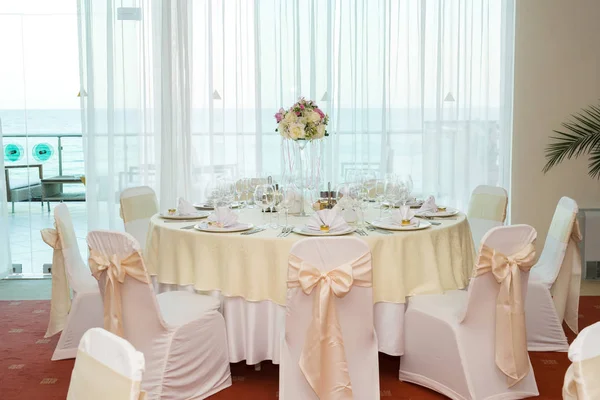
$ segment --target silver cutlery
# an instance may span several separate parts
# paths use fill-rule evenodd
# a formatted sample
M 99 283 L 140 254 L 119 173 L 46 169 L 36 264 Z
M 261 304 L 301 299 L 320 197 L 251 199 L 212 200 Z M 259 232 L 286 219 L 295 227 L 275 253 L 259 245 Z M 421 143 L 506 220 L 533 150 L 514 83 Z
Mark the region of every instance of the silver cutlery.
M 368 233 L 362 229 L 357 229 L 356 231 L 359 235 L 364 236 L 368 236 Z
M 281 237 L 285 237 L 289 236 L 292 232 L 293 230 L 293 226 L 287 226 L 283 228 L 281 233 L 277 236 Z
M 163 222 L 166 223 L 177 223 L 188 222 L 192 222 L 196 221 L 196 219 L 192 219 L 190 220 L 167 220 Z
M 190 226 L 186 226 L 179 228 L 182 229 L 191 229 L 195 227 L 195 225 L 188 225 Z
M 249 235 L 264 231 L 266 229 L 264 228 L 254 228 L 254 229 L 247 231 L 241 233 L 241 235 Z
M 375 227 L 369 223 L 368 224 L 367 229 L 371 231 L 372 231 L 387 235 L 394 234 L 392 233 L 394 232 Z

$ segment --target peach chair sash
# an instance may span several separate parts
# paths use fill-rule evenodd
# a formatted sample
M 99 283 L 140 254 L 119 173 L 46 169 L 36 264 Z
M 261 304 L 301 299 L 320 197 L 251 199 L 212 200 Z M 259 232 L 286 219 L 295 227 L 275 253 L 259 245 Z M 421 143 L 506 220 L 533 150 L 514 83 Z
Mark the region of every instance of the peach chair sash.
M 600 370 L 600 355 L 595 357 L 571 363 L 566 373 L 563 388 L 563 399 L 568 400 L 585 400 L 600 399 Z
M 107 256 L 92 249 L 90 251 L 89 264 L 93 276 L 98 280 L 106 273 L 104 296 L 104 328 L 110 332 L 123 338 L 122 311 L 121 288 L 127 275 L 143 283 L 149 283 L 148 277 L 142 263 L 142 256 L 139 251 L 135 251 L 125 258 L 119 258 L 117 255 Z
M 57 229 L 48 228 L 41 230 L 42 240 L 53 249 L 52 272 L 52 285 L 51 306 L 49 322 L 44 338 L 50 337 L 63 330 L 71 307 L 71 301 L 69 284 L 67 278 L 60 235 Z
M 345 352 L 343 337 L 337 314 L 336 303 L 332 296 L 342 298 L 351 290 L 352 286 L 372 287 L 371 254 L 367 253 L 356 260 L 336 267 L 328 271 L 322 271 L 292 254 L 289 258 L 289 273 L 288 288 L 295 288 L 300 287 L 305 294 L 309 295 L 317 286 L 320 293 L 315 293 L 313 303 L 313 317 L 307 332 L 305 343 L 300 357 L 299 366 L 308 382 L 321 400 L 345 399 L 352 398 L 352 389 Z
M 508 378 L 509 387 L 513 386 L 526 376 L 529 371 L 529 362 L 527 350 L 526 327 L 524 308 L 524 300 L 522 296 L 521 271 L 527 272 L 534 265 L 535 257 L 535 247 L 530 243 L 517 253 L 507 256 L 485 245 L 482 246 L 474 272 L 475 276 L 479 276 L 491 272 L 500 286 L 496 302 L 496 325 L 495 360 L 498 367 Z
M 159 211 L 155 193 L 148 193 L 120 199 L 120 216 L 125 223 L 137 220 L 150 218 Z
M 567 244 L 564 258 L 557 277 L 552 289 L 553 300 L 560 320 L 564 320 L 567 325 L 574 333 L 578 334 L 579 303 L 581 279 L 582 272 L 581 267 L 581 256 L 578 243 L 582 241 L 582 236 L 577 218 L 573 215 L 573 221 L 570 233 L 564 240 Z

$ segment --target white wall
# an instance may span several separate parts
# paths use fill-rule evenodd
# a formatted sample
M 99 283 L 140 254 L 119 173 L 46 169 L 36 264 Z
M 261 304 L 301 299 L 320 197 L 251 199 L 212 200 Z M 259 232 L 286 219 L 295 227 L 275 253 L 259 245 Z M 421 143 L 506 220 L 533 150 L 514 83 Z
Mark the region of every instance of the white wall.
M 600 181 L 589 177 L 587 173 L 587 158 L 565 161 L 544 175 L 541 170 L 545 164 L 544 149 L 550 142 L 549 138 L 571 114 L 590 104 L 598 104 L 600 97 L 600 0 L 516 0 L 515 74 L 512 161 L 511 222 L 530 224 L 538 230 L 538 251 L 541 251 L 554 209 L 559 198 L 564 195 L 574 198 L 581 207 L 600 207 Z

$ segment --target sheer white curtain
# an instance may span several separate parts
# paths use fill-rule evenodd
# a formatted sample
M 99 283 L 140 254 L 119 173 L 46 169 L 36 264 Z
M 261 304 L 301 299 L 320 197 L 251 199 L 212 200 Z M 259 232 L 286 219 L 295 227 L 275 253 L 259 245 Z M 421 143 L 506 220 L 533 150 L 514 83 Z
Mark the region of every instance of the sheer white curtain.
M 10 247 L 10 237 L 9 239 L 10 228 L 8 218 L 8 208 L 5 177 L 3 175 L 0 179 L 0 256 L 0 280 L 12 272 L 12 265 Z M 4 158 L 3 155 L 0 159 L 0 170 L 4 172 Z M 1 127 L 0 128 L 0 148 L 4 149 Z
M 191 9 L 189 0 L 166 2 L 155 0 L 113 0 L 105 1 L 79 0 L 79 20 L 82 117 L 83 123 L 89 229 L 121 227 L 118 216 L 119 194 L 126 186 L 149 185 L 157 191 L 162 206 L 167 207 L 174 204 L 177 196 L 187 196 L 192 181 L 191 142 L 191 59 L 189 54 L 191 35 L 190 30 Z
M 244 1 L 206 0 L 193 2 L 193 91 L 192 132 L 195 162 L 205 179 L 213 172 L 250 176 L 266 172 L 277 175 L 282 169 L 280 143 L 273 115 L 279 107 L 289 107 L 300 95 L 315 100 L 331 117 L 324 159 L 324 181 L 338 182 L 345 179 L 349 171 L 358 168 L 372 169 L 382 176 L 387 172 L 412 174 L 417 192 L 435 195 L 457 206 L 465 206 L 471 191 L 478 184 L 491 184 L 509 187 L 509 174 L 512 92 L 512 61 L 514 26 L 514 0 L 409 1 L 385 0 L 266 0 Z
M 263 0 L 245 1 L 207 0 L 162 2 L 158 0 L 134 0 L 98 2 L 79 0 L 82 79 L 86 158 L 90 229 L 118 224 L 118 191 L 135 184 L 148 184 L 158 190 L 162 208 L 173 204 L 176 196 L 199 200 L 206 181 L 221 173 L 233 176 L 280 175 L 283 168 L 281 145 L 273 115 L 281 107 L 289 107 L 301 96 L 315 100 L 330 116 L 329 133 L 323 152 L 323 181 L 342 182 L 353 169 L 370 169 L 382 176 L 388 172 L 412 174 L 416 192 L 435 195 L 446 203 L 465 208 L 472 189 L 479 184 L 509 186 L 514 18 L 514 0 L 404 0 Z

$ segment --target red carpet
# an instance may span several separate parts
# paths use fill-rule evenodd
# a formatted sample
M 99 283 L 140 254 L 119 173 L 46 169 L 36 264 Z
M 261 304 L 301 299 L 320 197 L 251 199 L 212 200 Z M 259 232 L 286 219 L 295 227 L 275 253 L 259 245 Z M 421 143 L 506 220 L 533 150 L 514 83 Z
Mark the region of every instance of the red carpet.
M 58 340 L 59 335 L 49 339 L 43 339 L 46 327 L 49 309 L 49 301 L 0 301 L 0 317 L 2 321 L 0 334 L 0 400 L 65 400 L 74 360 L 49 361 Z M 253 367 L 240 363 L 232 365 L 233 386 L 215 395 L 211 399 L 277 400 L 278 382 L 278 367 L 268 362 L 263 362 L 261 371 L 255 371 Z M 531 359 L 540 393 L 540 399 L 560 399 L 564 374 L 569 364 L 566 353 L 530 353 Z M 380 355 L 380 375 L 381 399 L 439 399 L 444 397 L 426 389 L 398 381 L 399 357 Z M 582 328 L 600 320 L 600 297 L 582 297 L 580 304 L 580 327 Z M 569 334 L 569 340 L 573 339 L 575 335 Z

